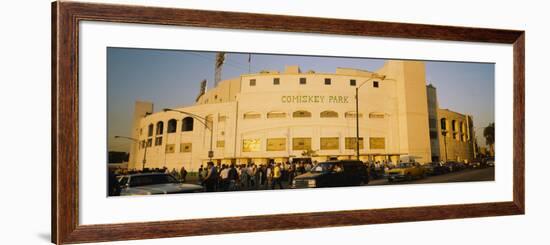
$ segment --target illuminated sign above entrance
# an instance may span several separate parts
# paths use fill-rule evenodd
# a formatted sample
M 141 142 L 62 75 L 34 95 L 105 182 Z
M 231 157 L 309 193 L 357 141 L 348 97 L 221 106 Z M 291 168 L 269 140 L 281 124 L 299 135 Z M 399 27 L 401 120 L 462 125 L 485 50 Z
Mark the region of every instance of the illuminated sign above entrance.
M 282 96 L 281 99 L 282 103 L 324 103 L 341 104 L 350 103 L 351 101 L 348 96 L 325 96 L 305 95 L 301 95 L 299 96 Z

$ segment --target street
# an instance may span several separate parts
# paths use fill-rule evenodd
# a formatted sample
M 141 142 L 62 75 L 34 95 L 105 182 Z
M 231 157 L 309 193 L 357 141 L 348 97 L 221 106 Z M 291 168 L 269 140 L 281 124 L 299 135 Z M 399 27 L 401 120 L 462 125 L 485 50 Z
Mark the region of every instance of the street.
M 432 176 L 427 176 L 423 178 L 419 179 L 415 179 L 410 181 L 398 181 L 390 182 L 385 178 L 383 178 L 372 180 L 365 186 L 392 185 L 412 184 L 433 183 L 445 183 L 460 182 L 483 181 L 494 181 L 494 167 L 486 167 L 488 168 L 474 169 L 467 169 L 455 172 L 440 175 Z M 241 191 L 258 190 L 262 190 L 271 189 L 264 186 L 256 187 L 250 187 L 248 188 L 243 186 L 238 189 Z M 187 183 L 198 183 L 198 179 L 194 176 L 189 178 Z M 289 183 L 286 181 L 282 181 L 283 189 L 289 189 Z
M 370 181 L 368 185 L 381 185 L 410 184 L 433 183 L 441 183 L 458 182 L 481 181 L 494 181 L 494 167 L 487 167 L 489 168 L 473 169 L 467 169 L 451 173 L 433 176 L 428 176 L 424 178 L 410 181 L 406 181 L 388 182 L 387 179 L 379 179 Z

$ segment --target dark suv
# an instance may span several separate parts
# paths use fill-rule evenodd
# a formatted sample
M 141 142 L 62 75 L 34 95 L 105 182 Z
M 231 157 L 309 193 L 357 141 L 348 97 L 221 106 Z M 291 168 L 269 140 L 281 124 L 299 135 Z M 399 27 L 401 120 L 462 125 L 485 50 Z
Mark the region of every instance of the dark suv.
M 292 188 L 306 188 L 329 187 L 356 186 L 359 186 L 364 183 L 365 184 L 369 183 L 368 168 L 361 161 L 351 160 L 340 160 L 338 161 L 330 161 L 318 163 L 310 171 L 295 178 L 292 184 Z

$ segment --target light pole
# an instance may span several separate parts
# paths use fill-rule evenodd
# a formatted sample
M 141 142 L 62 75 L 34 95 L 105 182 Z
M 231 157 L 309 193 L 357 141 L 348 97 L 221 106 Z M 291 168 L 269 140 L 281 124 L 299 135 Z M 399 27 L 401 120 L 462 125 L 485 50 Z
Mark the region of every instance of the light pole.
M 374 79 L 375 79 L 375 77 L 371 77 L 358 86 L 357 86 L 355 90 L 356 110 L 356 116 L 355 114 L 356 120 L 356 156 L 357 160 L 360 160 L 360 156 L 359 139 L 359 99 L 358 94 L 360 86 L 361 87 L 368 82 Z
M 208 155 L 209 160 L 211 163 L 213 156 L 213 148 L 212 150 L 213 142 L 213 131 L 212 127 L 208 125 L 206 118 L 203 117 L 192 113 L 174 109 L 166 108 L 164 108 L 163 111 L 166 112 L 171 111 L 176 112 L 193 117 L 195 119 L 201 123 L 208 129 L 210 130 L 210 145 Z
M 448 131 L 444 130 L 443 129 L 442 134 L 444 138 L 445 155 L 445 162 L 449 161 L 448 160 L 447 151 L 447 145 L 446 141 L 448 140 L 446 140 L 447 132 Z
M 142 162 L 142 170 L 146 169 L 145 168 L 146 160 L 147 149 L 148 145 L 146 141 L 145 143 L 144 150 L 144 154 Z M 122 138 L 126 139 L 131 140 L 139 144 L 139 140 L 134 138 L 123 136 L 114 136 L 114 138 Z

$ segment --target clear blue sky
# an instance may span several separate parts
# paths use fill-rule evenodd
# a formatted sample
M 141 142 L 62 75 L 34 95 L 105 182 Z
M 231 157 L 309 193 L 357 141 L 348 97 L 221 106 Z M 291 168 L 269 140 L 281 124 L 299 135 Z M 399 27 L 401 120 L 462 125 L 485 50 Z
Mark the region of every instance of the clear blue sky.
M 114 135 L 130 135 L 131 130 L 134 101 L 139 100 L 154 102 L 155 112 L 166 108 L 193 104 L 199 90 L 200 80 L 207 79 L 209 88 L 213 86 L 214 74 L 215 52 L 167 50 L 115 48 L 108 48 L 107 52 L 108 146 L 109 150 L 128 151 L 130 142 L 122 139 L 113 139 Z M 482 128 L 494 121 L 494 64 L 426 61 L 426 75 L 428 82 L 433 84 L 437 89 L 440 108 L 446 108 L 473 116 L 479 145 L 483 145 Z M 380 68 L 386 60 L 380 59 L 306 56 L 259 54 L 252 54 L 250 68 L 248 62 L 249 54 L 239 53 L 227 53 L 221 80 L 240 76 L 239 75 L 250 71 L 254 73 L 263 70 L 283 70 L 286 65 L 299 65 L 302 71 L 313 70 L 320 72 L 333 73 L 337 67 L 357 68 L 373 71 Z

